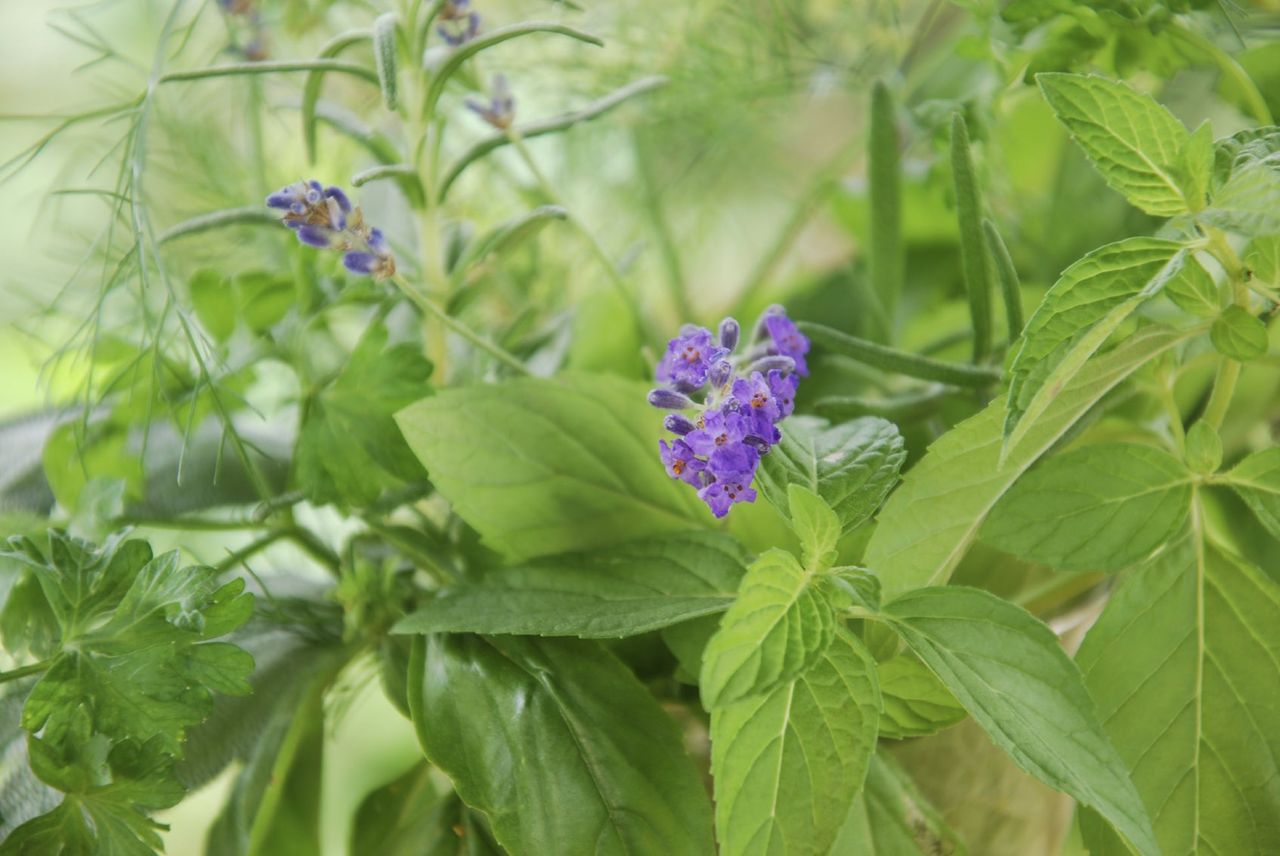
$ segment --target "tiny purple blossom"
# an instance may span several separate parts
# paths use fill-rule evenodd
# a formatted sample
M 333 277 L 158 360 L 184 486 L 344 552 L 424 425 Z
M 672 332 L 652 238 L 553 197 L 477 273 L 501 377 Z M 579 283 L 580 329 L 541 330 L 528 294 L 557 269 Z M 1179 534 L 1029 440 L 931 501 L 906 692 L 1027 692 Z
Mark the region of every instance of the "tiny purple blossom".
M 381 232 L 365 223 L 361 209 L 353 205 L 343 190 L 334 186 L 325 187 L 317 180 L 305 180 L 282 188 L 267 197 L 266 206 L 284 211 L 283 224 L 294 230 L 301 243 L 318 248 L 343 252 L 343 263 L 348 271 L 382 280 L 395 275 L 395 259 Z
M 688 325 L 681 330 L 681 334 L 668 343 L 667 351 L 657 368 L 656 376 L 659 381 L 688 385 L 694 389 L 700 388 L 706 384 L 712 366 L 728 354 L 727 350 L 714 344 L 711 333 L 705 328 Z
M 491 126 L 499 130 L 506 130 L 512 125 L 515 115 L 515 100 L 504 75 L 498 74 L 493 77 L 488 103 L 469 98 L 465 102 L 466 106 L 482 118 Z
M 479 31 L 480 15 L 470 8 L 470 0 L 449 0 L 441 8 L 438 16 L 441 24 L 437 26 L 437 32 L 447 44 L 457 47 L 475 38 Z
M 795 361 L 795 371 L 802 376 L 808 376 L 808 371 L 805 356 L 810 348 L 809 340 L 784 313 L 769 313 L 765 319 L 764 324 L 772 342 L 769 348 L 769 354 L 788 357 Z
M 694 455 L 693 451 L 684 440 L 677 439 L 670 446 L 663 440 L 659 441 L 660 455 L 668 474 L 672 478 L 681 480 L 697 487 L 701 486 L 700 474 L 706 469 L 707 463 Z
M 709 507 L 715 517 L 722 518 L 727 514 L 731 506 L 738 502 L 755 502 L 758 493 L 750 487 L 750 478 L 739 478 L 718 480 L 699 490 L 698 495 Z
M 687 417 L 679 413 L 670 413 L 664 420 L 664 427 L 669 431 L 681 436 L 686 435 L 697 429 L 695 424 Z
M 698 429 L 685 436 L 685 440 L 696 453 L 702 455 L 710 455 L 721 447 L 738 445 L 750 431 L 751 426 L 749 420 L 740 412 L 726 408 L 719 410 L 711 410 L 704 413 L 698 422 Z
M 792 414 L 794 410 L 794 401 L 799 382 L 798 377 L 794 374 L 789 373 L 785 374 L 775 370 L 768 373 L 767 381 L 771 392 L 778 409 L 778 419 L 784 419 Z
M 297 238 L 303 243 L 321 249 L 330 249 L 334 244 L 335 234 L 333 230 L 321 225 L 301 225 L 297 227 Z
M 740 334 L 740 327 L 735 318 L 727 317 L 721 321 L 718 331 L 718 340 L 721 346 L 731 352 L 736 348 Z
M 752 445 L 744 442 L 739 444 L 727 445 L 716 448 L 708 457 L 707 467 L 711 474 L 719 480 L 728 479 L 744 479 L 747 483 L 751 481 L 759 461 L 759 451 Z

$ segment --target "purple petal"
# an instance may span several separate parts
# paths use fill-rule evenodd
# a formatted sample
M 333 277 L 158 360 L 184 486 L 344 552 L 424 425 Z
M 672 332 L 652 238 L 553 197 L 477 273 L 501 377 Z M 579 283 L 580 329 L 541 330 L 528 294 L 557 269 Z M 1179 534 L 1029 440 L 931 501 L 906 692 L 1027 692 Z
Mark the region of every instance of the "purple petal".
M 360 275 L 371 275 L 379 265 L 379 258 L 373 254 L 359 251 L 352 251 L 344 254 L 342 259 L 344 267 L 350 272 Z
M 333 233 L 327 227 L 316 225 L 303 225 L 297 229 L 298 239 L 304 244 L 323 249 L 327 249 L 332 245 Z

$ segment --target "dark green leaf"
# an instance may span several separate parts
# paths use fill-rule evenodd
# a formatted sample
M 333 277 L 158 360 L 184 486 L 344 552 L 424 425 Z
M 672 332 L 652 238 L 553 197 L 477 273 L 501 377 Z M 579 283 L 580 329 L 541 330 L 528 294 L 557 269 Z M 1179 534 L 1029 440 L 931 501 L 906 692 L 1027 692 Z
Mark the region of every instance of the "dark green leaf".
M 1051 630 L 1025 611 L 985 591 L 960 587 L 918 589 L 886 605 L 884 612 L 908 644 L 948 687 L 962 705 L 1023 770 L 1102 813 L 1143 856 L 1159 854 L 1149 818 L 1121 758 L 1102 729 L 1077 667 L 1066 657 Z
M 710 806 L 691 762 L 684 754 L 675 724 L 624 666 L 593 642 L 564 639 L 432 635 L 419 638 L 410 676 L 414 722 L 428 759 L 450 777 L 464 802 L 486 815 L 498 842 L 513 853 L 561 853 L 568 842 L 589 843 L 594 854 L 626 856 L 639 853 L 708 856 L 713 852 Z
M 906 454 L 902 438 L 893 424 L 883 419 L 868 417 L 829 426 L 823 421 L 808 417 L 792 417 L 783 424 L 783 440 L 764 457 L 756 476 L 756 485 L 770 502 L 784 515 L 790 515 L 787 499 L 787 485 L 798 484 L 818 494 L 835 510 L 846 532 L 869 520 L 896 483 Z
M 964 856 L 964 847 L 935 811 L 918 791 L 908 775 L 885 753 L 877 753 L 871 760 L 865 785 L 855 799 L 842 828 L 830 852 L 831 856 Z
M 486 574 L 480 585 L 446 590 L 395 626 L 395 633 L 467 632 L 596 638 L 631 636 L 727 609 L 733 601 L 750 558 L 734 538 L 719 533 L 693 532 L 657 536 L 593 552 L 548 557 Z
M 973 335 L 974 363 L 982 362 L 989 353 L 991 345 L 991 293 L 992 285 L 988 253 L 982 228 L 983 206 L 970 147 L 968 131 L 962 113 L 954 113 L 951 125 L 951 161 L 953 173 L 960 238 L 961 260 L 966 290 L 968 294 Z

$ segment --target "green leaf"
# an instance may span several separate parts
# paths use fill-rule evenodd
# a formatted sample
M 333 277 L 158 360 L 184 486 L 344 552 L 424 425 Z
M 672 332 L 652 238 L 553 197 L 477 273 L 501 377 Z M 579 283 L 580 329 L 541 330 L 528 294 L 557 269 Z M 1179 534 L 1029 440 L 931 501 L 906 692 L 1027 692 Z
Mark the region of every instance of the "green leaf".
M 552 222 L 565 220 L 569 217 L 567 209 L 554 205 L 544 205 L 505 221 L 469 245 L 450 273 L 453 281 L 459 288 L 465 285 L 468 276 L 476 275 L 476 267 L 482 263 L 494 262 L 522 243 L 532 238 Z
M 1202 475 L 1209 475 L 1216 472 L 1222 464 L 1223 456 L 1222 442 L 1217 430 L 1207 422 L 1199 420 L 1187 431 L 1185 457 L 1188 467 L 1192 472 Z
M 452 502 L 456 512 L 482 535 L 488 545 L 515 559 L 606 546 L 657 534 L 705 525 L 712 519 L 692 489 L 667 477 L 657 455 L 658 417 L 646 401 L 646 386 L 605 375 L 563 374 L 554 379 L 526 379 L 448 390 L 402 410 L 396 417 L 411 448 L 423 462 L 440 493 Z
M 1212 277 L 1193 254 L 1186 258 L 1182 269 L 1165 286 L 1164 293 L 1174 304 L 1185 311 L 1202 318 L 1215 318 L 1221 310 L 1218 288 Z
M 823 573 L 834 565 L 837 554 L 837 544 L 841 535 L 840 521 L 834 512 L 821 497 L 799 484 L 793 483 L 787 487 L 792 527 L 800 541 L 804 567 L 813 573 Z
M 1227 357 L 1240 361 L 1251 361 L 1266 354 L 1269 346 L 1268 332 L 1264 323 L 1241 306 L 1231 304 L 1214 321 L 1210 330 L 1210 338 L 1216 350 Z
M 446 590 L 394 626 L 393 633 L 462 632 L 603 638 L 636 635 L 698 617 L 722 612 L 732 604 L 750 558 L 734 538 L 721 533 L 691 532 L 652 537 L 599 551 L 548 557 L 486 574 L 479 585 Z
M 1152 817 L 1162 853 L 1263 854 L 1273 852 L 1280 835 L 1280 820 L 1274 787 L 1280 776 L 1280 718 L 1268 712 L 1280 710 L 1280 684 L 1261 676 L 1274 675 L 1280 656 L 1280 590 L 1257 569 L 1209 544 L 1199 549 L 1195 535 L 1169 548 L 1150 564 L 1126 574 L 1076 656 L 1109 734 L 1119 748 Z M 1086 840 L 1094 856 L 1112 856 L 1126 851 L 1101 824 L 1085 823 Z
M 886 605 L 884 612 L 910 647 L 937 674 L 974 718 L 1023 770 L 1099 812 L 1142 854 L 1160 854 L 1145 808 L 1119 754 L 1103 732 L 1078 669 L 1064 653 L 1052 631 L 1025 611 L 985 591 L 960 587 L 940 587 L 914 591 Z
M 428 381 L 432 368 L 416 346 L 405 344 L 387 346 L 387 330 L 380 324 L 373 324 L 360 340 L 340 374 L 331 384 L 309 400 L 300 432 L 296 456 L 296 479 L 309 498 L 317 504 L 332 503 L 343 505 L 367 506 L 376 501 L 384 489 L 402 486 L 406 481 L 423 480 L 424 473 L 397 427 L 393 414 L 430 391 Z
M 397 74 L 397 15 L 393 12 L 387 12 L 375 19 L 372 31 L 376 69 L 384 104 L 388 110 L 395 111 L 398 105 Z
M 1223 480 L 1233 488 L 1241 497 L 1274 538 L 1280 539 L 1280 448 L 1273 447 L 1249 455 L 1224 475 Z
M 231 285 L 228 279 L 215 269 L 203 269 L 193 274 L 188 283 L 188 289 L 193 308 L 202 326 L 218 341 L 224 341 L 229 338 L 235 327 L 236 319 L 236 300 L 231 299 Z
M 1263 236 L 1280 232 L 1280 166 L 1276 163 L 1257 162 L 1238 168 L 1224 184 L 1214 193 L 1211 206 L 1198 216 L 1199 222 L 1248 236 Z
M 432 635 L 418 638 L 410 668 L 410 699 L 419 738 L 429 760 L 449 776 L 462 799 L 487 817 L 497 841 L 511 853 L 559 853 L 570 842 L 589 843 L 593 853 L 603 856 L 658 852 L 681 856 L 709 856 L 713 851 L 710 804 L 693 766 L 684 753 L 677 728 L 642 684 L 616 659 L 594 643 L 564 639 Z
M 878 665 L 878 676 L 883 704 L 880 720 L 879 732 L 881 737 L 903 739 L 930 735 L 962 720 L 968 714 L 943 683 L 913 654 L 900 654 Z
M 788 682 L 816 662 L 833 641 L 837 624 L 831 604 L 816 584 L 816 573 L 805 569 L 791 554 L 776 548 L 761 555 L 746 572 L 737 599 L 721 620 L 720 628 L 707 645 L 700 678 L 701 696 L 705 707 L 711 710 L 751 696 L 767 693 Z
M 830 426 L 822 420 L 797 416 L 788 419 L 784 426 L 782 442 L 772 447 L 769 454 L 763 458 L 756 477 L 756 486 L 782 514 L 789 516 L 788 485 L 798 484 L 822 497 L 838 515 L 844 532 L 848 532 L 870 519 L 897 481 L 906 453 L 901 435 L 892 423 L 876 417 L 867 417 Z
M 944 853 L 950 856 L 964 856 L 965 848 L 934 809 L 917 790 L 909 775 L 898 766 L 887 753 L 877 753 L 871 760 L 865 785 L 856 797 L 830 853 L 834 856 L 937 856 Z
M 1062 391 L 1043 415 L 1030 423 L 1025 439 L 1002 454 L 1002 425 L 1005 419 L 1005 404 L 1000 398 L 938 439 L 914 467 L 880 513 L 878 525 L 869 542 L 864 563 L 879 575 L 886 598 L 916 587 L 944 583 L 969 546 L 992 507 L 1043 453 L 1052 447 L 1102 397 L 1140 367 L 1192 335 L 1154 327 L 1139 332 L 1116 349 L 1090 362 Z
M 1179 161 L 1178 177 L 1190 210 L 1194 212 L 1203 208 L 1207 201 L 1213 174 L 1214 160 L 1214 143 L 1211 123 L 1206 119 L 1188 137 Z
M 305 81 L 301 106 L 301 114 L 304 140 L 308 163 L 314 164 L 316 160 L 317 146 L 317 110 L 326 68 L 321 67 L 310 71 Z M 322 47 L 319 57 L 325 59 L 336 57 L 349 48 L 372 39 L 372 33 L 368 30 L 352 30 L 337 35 Z
M 1183 528 L 1189 517 L 1193 478 L 1185 464 L 1166 452 L 1152 446 L 1117 443 L 1084 446 L 1049 458 L 1020 479 L 993 508 L 979 534 L 984 542 L 1027 561 L 1044 564 L 1059 570 L 1118 571 L 1145 558 Z
M 427 763 L 420 763 L 398 779 L 370 793 L 361 805 L 353 822 L 349 852 L 353 854 L 378 854 L 382 856 L 473 856 L 502 856 L 503 852 L 492 842 L 474 814 L 452 792 L 441 793 L 433 780 L 437 775 Z
M 1015 444 L 1028 429 L 1020 422 L 1037 419 L 1051 404 L 1057 395 L 1133 311 L 1160 291 L 1165 284 L 1179 273 L 1188 254 L 1178 242 L 1137 236 L 1092 251 L 1065 270 L 1028 321 L 1020 345 L 1009 369 L 1008 415 L 1005 428 L 1008 445 Z
M 852 800 L 864 781 L 875 746 L 880 703 L 875 663 L 861 642 L 843 628 L 810 668 L 764 695 L 713 709 L 711 723 L 712 765 L 716 802 L 716 830 L 722 856 L 747 854 L 784 854 L 788 856 L 826 856 L 845 820 Z
M 1262 282 L 1272 286 L 1280 286 L 1280 234 L 1256 238 L 1251 241 L 1244 256 L 1244 263 L 1254 277 Z
M 973 332 L 973 354 L 975 363 L 983 361 L 989 352 L 991 344 L 991 277 L 988 254 L 982 227 L 983 210 L 980 193 L 970 150 L 968 131 L 962 114 L 958 112 L 952 115 L 950 151 L 954 180 L 963 277 L 968 295 Z
M 1173 115 L 1149 96 L 1136 91 L 1124 84 L 1101 77 L 1055 73 L 1040 73 L 1035 79 L 1055 113 L 1109 185 L 1146 213 L 1167 218 L 1198 208 L 1178 178 L 1191 135 Z

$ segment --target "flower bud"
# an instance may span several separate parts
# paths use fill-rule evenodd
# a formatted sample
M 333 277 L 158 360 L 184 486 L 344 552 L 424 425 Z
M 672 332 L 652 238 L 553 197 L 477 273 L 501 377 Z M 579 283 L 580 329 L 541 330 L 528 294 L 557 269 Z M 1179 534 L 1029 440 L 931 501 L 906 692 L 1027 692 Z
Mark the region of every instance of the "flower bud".
M 648 401 L 652 406 L 662 409 L 681 410 L 696 407 L 695 403 L 687 396 L 669 389 L 658 388 L 651 391 L 648 396 Z

